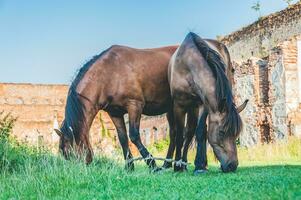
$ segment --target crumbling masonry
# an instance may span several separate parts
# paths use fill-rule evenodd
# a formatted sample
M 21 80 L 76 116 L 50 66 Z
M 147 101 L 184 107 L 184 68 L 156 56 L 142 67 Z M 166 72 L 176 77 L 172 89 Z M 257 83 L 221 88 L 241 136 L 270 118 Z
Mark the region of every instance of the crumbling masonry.
M 279 139 L 286 139 L 289 134 L 300 136 L 301 132 L 301 75 L 301 2 L 300 2 L 284 10 L 268 16 L 223 38 L 222 42 L 226 44 L 229 49 L 235 70 L 234 75 L 235 84 L 234 91 L 237 102 L 241 102 L 246 98 L 251 99 L 246 109 L 242 114 L 244 124 L 244 128 L 240 138 L 241 144 L 247 146 L 253 145 L 260 142 L 270 142 Z

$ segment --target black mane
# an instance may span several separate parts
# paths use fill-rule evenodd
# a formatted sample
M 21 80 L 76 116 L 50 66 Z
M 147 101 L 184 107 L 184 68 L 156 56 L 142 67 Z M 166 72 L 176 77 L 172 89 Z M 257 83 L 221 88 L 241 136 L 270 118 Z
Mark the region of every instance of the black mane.
M 224 62 L 219 53 L 209 47 L 207 43 L 200 37 L 196 34 L 191 32 L 186 37 L 191 39 L 199 51 L 203 56 L 206 60 L 209 66 L 213 73 L 216 80 L 216 96 L 218 104 L 218 110 L 222 113 L 226 113 L 226 115 L 223 122 L 225 131 L 227 135 L 232 135 L 236 136 L 240 133 L 242 126 L 242 122 L 240 117 L 236 109 L 233 99 L 232 91 L 229 79 L 227 77 L 225 72 L 226 70 L 226 66 Z
M 91 66 L 107 51 L 105 51 L 101 53 L 97 55 L 96 55 L 81 67 L 79 71 L 74 80 L 73 80 L 69 89 L 65 110 L 65 118 L 61 126 L 61 130 L 64 135 L 65 136 L 70 139 L 73 139 L 78 138 L 81 129 L 85 126 L 84 111 L 85 108 L 83 104 L 80 99 L 80 97 L 76 90 L 77 86 Z

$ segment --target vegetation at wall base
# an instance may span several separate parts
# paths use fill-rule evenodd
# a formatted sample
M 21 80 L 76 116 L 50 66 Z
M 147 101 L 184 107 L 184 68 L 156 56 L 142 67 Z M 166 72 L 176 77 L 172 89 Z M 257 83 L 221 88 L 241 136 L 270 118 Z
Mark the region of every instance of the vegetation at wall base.
M 190 164 L 187 172 L 175 173 L 171 170 L 167 170 L 160 173 L 150 173 L 148 169 L 143 162 L 137 162 L 133 173 L 124 170 L 124 163 L 121 157 L 121 152 L 119 158 L 108 158 L 97 156 L 91 164 L 87 166 L 83 161 L 74 159 L 66 162 L 61 156 L 53 155 L 44 150 L 37 149 L 18 142 L 10 136 L 10 129 L 7 137 L 1 139 L 0 195 L 0 199 L 301 199 L 301 140 L 296 138 L 289 138 L 285 141 L 248 148 L 238 147 L 240 164 L 237 172 L 226 174 L 220 173 L 219 166 L 210 149 L 209 152 L 209 173 L 197 176 L 193 176 L 193 164 Z M 164 156 L 166 151 L 166 141 L 155 145 L 153 150 L 156 155 Z M 191 150 L 188 161 L 193 162 L 195 151 Z

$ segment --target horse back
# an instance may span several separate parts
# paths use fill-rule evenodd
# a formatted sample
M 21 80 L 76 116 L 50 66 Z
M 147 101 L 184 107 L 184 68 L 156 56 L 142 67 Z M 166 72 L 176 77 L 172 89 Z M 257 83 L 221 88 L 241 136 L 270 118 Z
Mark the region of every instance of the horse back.
M 123 46 L 114 45 L 107 50 L 105 54 L 98 58 L 91 66 L 83 78 L 78 87 L 78 92 L 89 96 L 98 101 L 100 105 L 109 105 L 106 107 L 118 108 L 121 110 L 125 110 L 129 102 L 136 101 L 141 102 L 145 107 L 145 113 L 152 115 L 152 111 L 159 114 L 166 112 L 163 107 L 166 107 L 170 102 L 170 95 L 167 74 L 169 59 L 178 46 L 173 46 L 149 49 L 139 49 Z

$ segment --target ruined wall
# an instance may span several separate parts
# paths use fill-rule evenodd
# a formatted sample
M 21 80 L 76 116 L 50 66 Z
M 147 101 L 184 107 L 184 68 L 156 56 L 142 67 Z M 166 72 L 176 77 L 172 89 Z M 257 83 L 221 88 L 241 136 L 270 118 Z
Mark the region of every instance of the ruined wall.
M 251 146 L 258 143 L 259 135 L 259 128 L 257 125 L 257 114 L 259 110 L 258 105 L 257 107 L 258 96 L 256 88 L 257 88 L 257 78 L 255 74 L 255 68 L 251 66 L 253 66 L 256 61 L 249 60 L 248 62 L 242 63 L 234 63 L 233 67 L 234 67 L 235 71 L 234 76 L 234 87 L 233 87 L 235 98 L 236 104 L 239 105 L 246 99 L 250 99 L 248 105 L 245 109 L 241 114 L 241 117 L 243 121 L 243 128 L 242 132 L 240 136 L 240 141 L 241 145 L 246 146 Z
M 285 71 L 285 78 L 286 102 L 287 118 L 289 125 L 290 130 L 289 131 L 290 134 L 301 135 L 301 115 L 300 100 L 301 90 L 300 85 L 301 77 L 298 77 L 298 74 L 300 74 L 300 67 L 298 67 L 298 52 L 297 45 L 298 41 L 301 41 L 301 34 L 291 38 L 283 43 L 279 45 L 283 53 L 283 63 Z
M 286 100 L 287 96 L 286 91 L 287 82 L 285 69 L 283 63 L 283 51 L 279 48 L 275 48 L 272 53 L 269 57 L 269 73 L 270 75 L 268 80 L 266 81 L 270 84 L 269 98 L 271 109 L 271 118 L 272 138 L 275 139 L 282 139 L 286 137 L 288 133 L 287 106 Z
M 245 62 L 239 63 L 234 63 L 233 67 L 235 68 L 234 79 L 235 77 L 234 94 L 238 105 L 246 99 L 249 99 L 249 102 L 245 110 L 240 114 L 244 123 L 243 130 L 240 136 L 240 141 L 241 145 L 246 146 L 251 146 L 258 143 L 271 142 L 274 138 L 274 127 L 272 114 L 273 110 L 273 105 L 272 107 L 270 96 L 272 88 L 269 81 L 270 77 L 270 64 L 272 64 L 271 60 L 267 59 L 261 59 L 253 57 Z
M 249 146 L 261 142 L 268 142 L 279 139 L 285 139 L 289 135 L 299 135 L 301 130 L 301 120 L 300 93 L 298 71 L 299 71 L 297 57 L 298 52 L 297 47 L 297 42 L 301 40 L 301 36 L 296 36 L 279 44 L 271 50 L 269 56 L 262 58 L 258 58 L 252 57 L 247 61 L 240 63 L 233 62 L 235 71 L 234 76 L 235 82 L 234 89 L 237 102 L 241 102 L 245 99 L 249 99 L 250 101 L 245 111 L 241 113 L 244 123 L 244 128 L 240 138 L 242 145 Z
M 285 139 L 289 134 L 296 135 L 301 134 L 301 108 L 300 104 L 301 96 L 301 70 L 298 66 L 299 61 L 297 44 L 301 39 L 301 0 L 299 2 L 281 11 L 262 18 L 250 25 L 222 38 L 222 42 L 226 44 L 230 52 L 231 58 L 234 62 L 235 74 L 235 93 L 238 103 L 243 101 L 245 98 L 249 98 L 250 102 L 245 110 L 241 113 L 244 123 L 244 128 L 240 140 L 243 145 L 248 146 L 260 142 L 268 142 L 277 139 Z
M 296 36 L 287 40 L 280 44 L 279 43 L 279 47 L 282 51 L 283 63 L 285 69 L 286 85 L 285 83 L 286 97 L 286 108 L 289 112 L 293 111 L 297 109 L 299 105 L 299 96 L 298 98 L 299 90 L 298 77 L 297 56 L 297 38 L 301 38 L 297 36 Z
M 11 112 L 13 116 L 18 117 L 18 119 L 13 129 L 13 133 L 18 139 L 34 145 L 45 145 L 54 149 L 57 150 L 58 137 L 53 130 L 54 126 L 58 126 L 62 121 L 64 117 L 64 111 L 68 89 L 68 85 L 55 85 L 33 84 L 0 83 L 0 111 Z M 106 112 L 100 112 L 95 118 L 90 131 L 91 141 L 95 152 L 104 153 L 111 153 L 115 147 L 119 145 L 116 134 L 115 128 Z M 159 117 L 151 118 L 146 118 L 144 117 L 141 123 L 141 133 L 143 142 L 148 145 L 166 137 L 167 128 L 168 126 L 164 115 Z M 134 147 L 133 151 L 137 151 Z
M 13 116 L 17 117 L 18 120 L 14 128 L 13 133 L 20 139 L 35 144 L 38 140 L 37 141 L 38 136 L 43 136 L 45 141 L 51 143 L 52 139 L 56 141 L 55 135 L 51 135 L 52 131 L 55 117 L 57 117 L 60 122 L 63 117 L 66 92 L 67 92 L 67 86 L 60 85 L 54 86 L 49 85 L 41 86 L 43 85 L 21 84 L 0 84 L 0 110 L 3 110 L 7 112 L 11 112 Z
M 223 38 L 222 42 L 226 44 L 228 47 L 233 60 L 238 61 L 244 61 L 248 59 L 253 56 L 261 58 L 269 55 L 271 49 L 291 37 L 301 34 L 301 2 L 299 1 L 296 5 L 291 6 L 286 9 L 268 16 L 262 18 L 256 22 L 233 33 Z
M 141 134 L 143 144 L 148 145 L 152 144 L 157 141 L 164 139 L 166 139 L 169 137 L 168 132 L 169 126 L 165 115 L 159 115 L 161 116 L 148 117 L 144 117 L 142 118 L 140 126 L 142 127 L 141 130 L 140 134 Z

